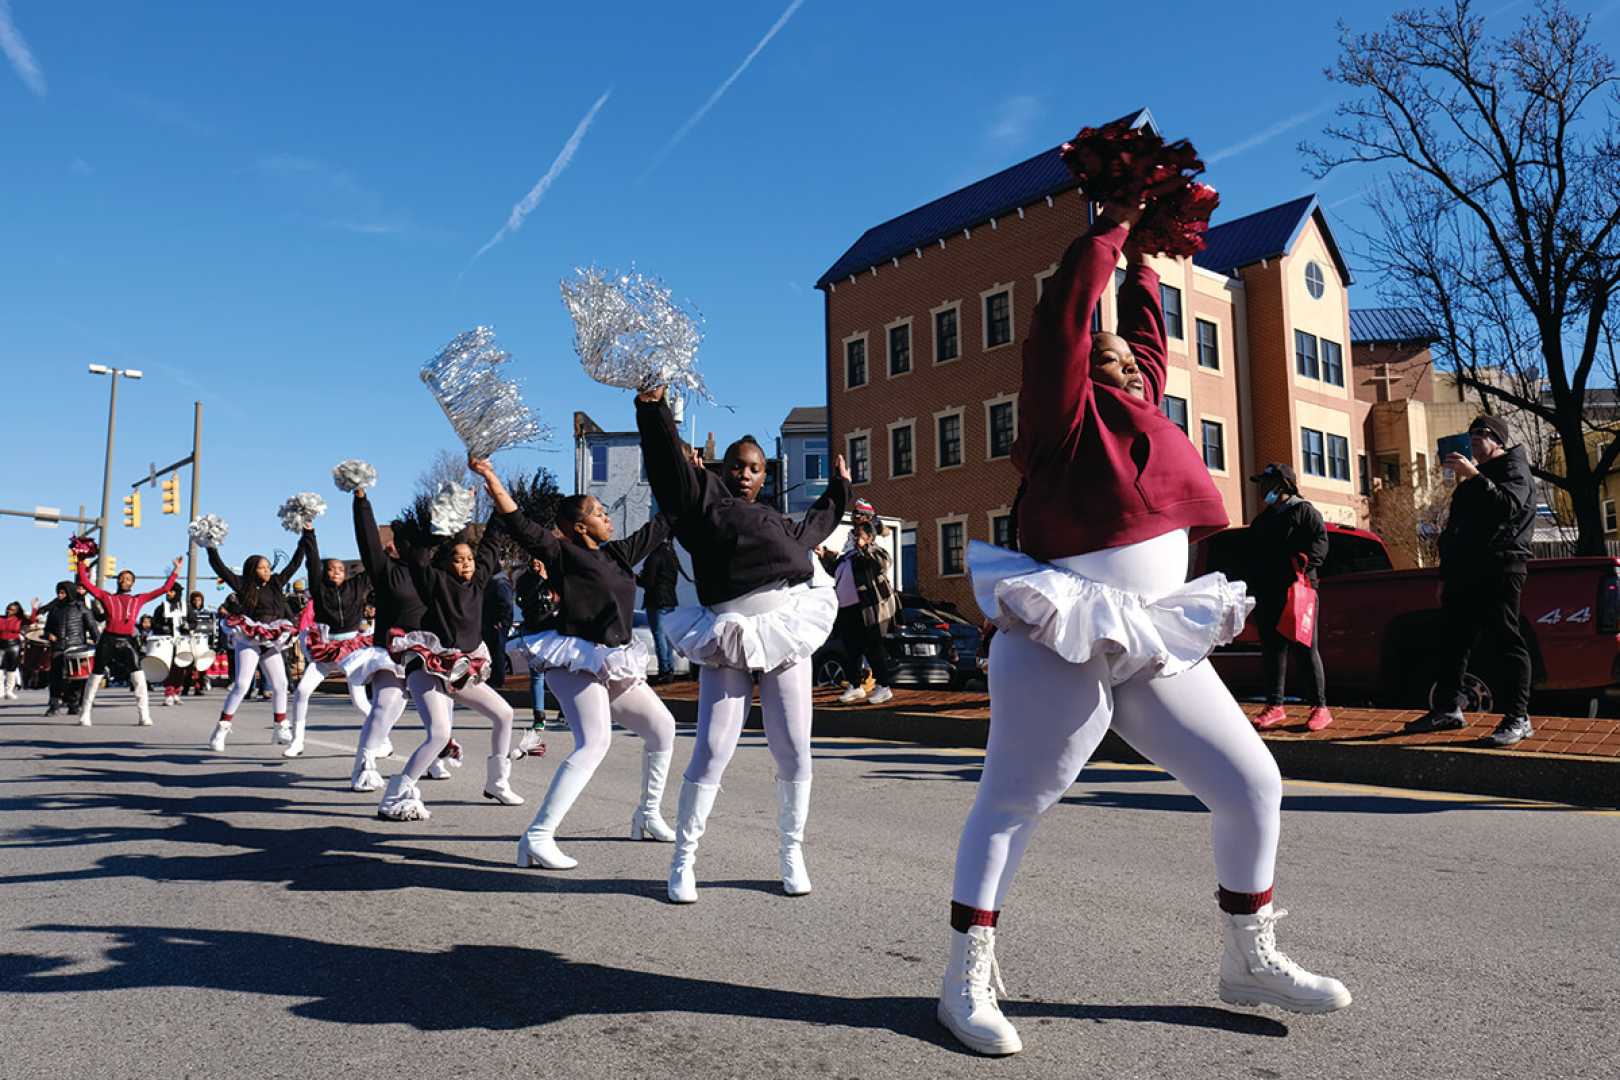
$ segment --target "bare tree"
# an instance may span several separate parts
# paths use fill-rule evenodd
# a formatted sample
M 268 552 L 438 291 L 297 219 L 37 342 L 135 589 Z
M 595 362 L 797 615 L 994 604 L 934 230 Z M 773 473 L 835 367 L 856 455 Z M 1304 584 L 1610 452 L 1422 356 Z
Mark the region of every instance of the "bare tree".
M 482 482 L 470 476 L 464 454 L 440 449 L 418 476 L 413 501 L 402 510 L 395 524 L 400 537 L 411 545 L 434 544 L 443 539 L 432 535 L 430 525 L 432 499 L 444 482 L 452 482 L 475 490 L 477 498 L 472 525 L 463 539 L 475 538 L 492 513 L 492 503 Z M 538 468 L 531 474 L 508 473 L 502 480 L 521 512 L 536 522 L 548 526 L 555 522 L 558 504 L 563 496 L 552 473 L 544 468 Z M 516 543 L 503 536 L 498 545 L 503 565 L 510 567 L 527 563 L 527 555 Z
M 1375 480 L 1368 504 L 1372 528 L 1383 538 L 1397 568 L 1439 566 L 1438 540 L 1449 515 L 1449 503 L 1455 484 L 1440 465 L 1431 465 L 1423 474 L 1412 468 L 1397 485 Z
M 1327 76 L 1359 93 L 1339 107 L 1325 147 L 1302 145 L 1318 177 L 1344 165 L 1373 164 L 1391 169 L 1369 198 L 1380 225 L 1364 254 L 1380 272 L 1391 299 L 1436 314 L 1444 336 L 1434 352 L 1492 413 L 1519 411 L 1544 423 L 1564 449 L 1562 473 L 1536 464 L 1536 475 L 1568 496 L 1578 530 L 1580 554 L 1604 552 L 1599 490 L 1620 456 L 1620 425 L 1585 415 L 1588 388 L 1616 384 L 1615 300 L 1620 284 L 1620 149 L 1615 110 L 1620 104 L 1614 61 L 1592 41 L 1589 18 L 1572 14 L 1560 0 L 1540 0 L 1514 33 L 1490 38 L 1471 0 L 1454 0 L 1449 7 L 1398 12 L 1381 32 L 1357 33 L 1340 23 L 1341 57 Z

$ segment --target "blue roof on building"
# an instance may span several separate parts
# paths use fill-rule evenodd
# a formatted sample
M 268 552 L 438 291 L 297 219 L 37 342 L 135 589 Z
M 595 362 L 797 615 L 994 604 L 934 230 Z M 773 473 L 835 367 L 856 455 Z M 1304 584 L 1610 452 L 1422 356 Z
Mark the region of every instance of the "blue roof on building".
M 1312 215 L 1322 215 L 1316 195 L 1307 195 L 1294 200 L 1211 227 L 1206 235 L 1206 247 L 1193 259 L 1196 264 L 1213 272 L 1231 275 L 1240 268 L 1289 253 Z M 1353 280 L 1323 215 L 1320 222 L 1324 238 L 1337 268 L 1346 285 Z
M 1062 161 L 1056 146 L 1024 161 L 867 230 L 816 282 L 820 289 L 892 259 L 1062 191 L 1078 189 L 1074 178 Z M 1128 116 L 1133 126 L 1157 127 L 1150 111 L 1144 108 Z
M 1431 343 L 1439 340 L 1441 335 L 1437 327 L 1421 309 L 1406 307 L 1402 308 L 1378 308 L 1352 309 L 1350 313 L 1351 342 L 1359 344 L 1397 343 Z

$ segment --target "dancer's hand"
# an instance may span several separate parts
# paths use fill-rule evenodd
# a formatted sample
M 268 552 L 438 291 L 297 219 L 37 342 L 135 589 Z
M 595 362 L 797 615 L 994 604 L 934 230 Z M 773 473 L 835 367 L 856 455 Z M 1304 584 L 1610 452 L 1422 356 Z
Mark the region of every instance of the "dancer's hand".
M 469 454 L 467 465 L 470 471 L 481 477 L 487 482 L 494 478 L 494 470 L 491 461 L 486 458 L 475 458 Z
M 835 471 L 837 476 L 846 483 L 851 482 L 852 476 L 845 458 L 841 453 L 835 457 Z
M 177 556 L 173 561 L 172 566 L 177 573 L 184 563 L 184 556 Z
M 640 402 L 664 402 L 667 395 L 667 386 L 658 386 L 639 391 L 636 400 Z

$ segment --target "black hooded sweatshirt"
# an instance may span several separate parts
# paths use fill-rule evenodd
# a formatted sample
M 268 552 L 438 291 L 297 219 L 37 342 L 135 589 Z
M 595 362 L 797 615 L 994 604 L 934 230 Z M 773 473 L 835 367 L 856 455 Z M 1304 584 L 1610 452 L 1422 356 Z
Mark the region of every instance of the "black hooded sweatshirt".
M 1442 577 L 1449 579 L 1488 576 L 1498 573 L 1523 570 L 1532 553 L 1531 542 L 1536 511 L 1528 459 L 1522 446 L 1514 446 L 1497 458 L 1478 464 L 1479 476 L 1458 484 L 1451 500 L 1447 523 L 1439 541 Z
M 353 500 L 353 517 L 359 553 L 375 598 L 376 614 L 373 637 L 376 644 L 386 647 L 391 631 L 395 629 L 407 632 L 423 628 L 426 610 L 418 594 L 407 559 L 390 559 L 383 547 L 369 499 L 357 494 Z M 396 536 L 396 545 L 405 549 Z
M 334 586 L 326 580 L 324 562 L 320 555 L 315 530 L 308 529 L 303 532 L 300 543 L 304 548 L 310 583 L 309 589 L 314 608 L 314 618 L 317 623 L 324 624 L 334 633 L 348 633 L 358 630 L 365 603 L 372 590 L 369 573 L 364 571 L 347 576 L 342 585 Z
M 232 590 L 237 600 L 236 612 L 260 623 L 272 623 L 279 620 L 290 620 L 294 618 L 284 592 L 287 582 L 294 577 L 302 563 L 304 552 L 300 544 L 287 566 L 264 582 L 248 582 L 225 564 L 215 548 L 206 548 L 208 561 L 215 572 Z
M 550 529 L 534 524 L 518 510 L 501 516 L 509 533 L 547 568 L 549 585 L 561 596 L 554 627 L 559 633 L 610 647 L 626 645 L 632 636 L 636 581 L 633 567 L 669 536 L 670 525 L 662 513 L 627 538 L 608 542 L 594 549 L 557 538 Z

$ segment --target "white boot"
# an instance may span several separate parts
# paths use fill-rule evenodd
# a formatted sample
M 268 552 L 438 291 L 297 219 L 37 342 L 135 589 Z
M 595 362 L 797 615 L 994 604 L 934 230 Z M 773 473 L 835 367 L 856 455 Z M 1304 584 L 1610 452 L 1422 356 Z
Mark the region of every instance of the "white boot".
M 987 926 L 973 926 L 965 933 L 952 930 L 950 957 L 936 1014 L 940 1022 L 965 1045 L 979 1053 L 994 1056 L 1014 1054 L 1023 1048 L 1016 1028 L 1002 1014 L 997 1001 L 997 991 L 1005 994 L 994 952 L 995 929 Z
M 290 758 L 301 756 L 304 750 L 305 719 L 298 719 L 293 722 L 290 743 L 283 752 L 283 757 Z
M 784 891 L 789 897 L 809 894 L 812 888 L 803 856 L 803 837 L 808 815 L 811 790 L 811 780 L 794 782 L 777 779 L 776 784 L 779 805 L 780 857 L 780 870 Z
M 351 790 L 358 792 L 369 792 L 382 790 L 385 782 L 377 770 L 375 756 L 360 748 L 357 752 L 351 774 Z
M 592 773 L 565 760 L 559 766 L 536 815 L 518 844 L 516 865 L 523 868 L 534 864 L 546 869 L 565 870 L 576 866 L 578 861 L 563 853 L 554 841 L 555 832 L 591 778 Z
M 430 765 L 427 771 L 424 775 L 426 779 L 438 781 L 451 779 L 452 775 L 451 770 L 444 759 L 435 759 Z
M 150 712 L 148 682 L 143 671 L 137 669 L 131 676 L 131 685 L 135 695 L 138 717 L 137 722 L 138 726 L 153 726 L 153 720 Z
M 669 751 L 658 752 L 644 751 L 643 760 L 641 800 L 633 813 L 630 828 L 630 838 L 634 840 L 649 840 L 668 843 L 675 839 L 675 833 L 661 817 L 661 801 L 673 752 Z
M 391 778 L 376 811 L 378 817 L 391 820 L 404 821 L 427 820 L 432 816 L 422 801 L 418 790 L 406 774 L 402 773 Z
M 1241 1005 L 1269 1004 L 1290 1011 L 1304 1013 L 1325 1013 L 1344 1008 L 1351 1003 L 1351 995 L 1340 981 L 1308 972 L 1289 959 L 1275 944 L 1275 923 L 1287 913 L 1269 903 L 1254 914 L 1221 913 L 1225 936 L 1225 948 L 1220 969 L 1220 998 L 1227 1003 Z
M 88 680 L 84 691 L 79 720 L 80 726 L 92 726 L 91 716 L 94 699 L 99 688 L 106 676 L 92 674 Z
M 215 752 L 223 752 L 226 747 L 226 741 L 232 729 L 232 722 L 225 720 L 221 720 L 217 722 L 208 744 L 209 749 Z
M 483 792 L 484 797 L 498 802 L 504 805 L 522 805 L 525 800 L 511 789 L 509 782 L 512 764 L 511 759 L 503 755 L 489 755 L 486 760 L 486 782 Z
M 720 789 L 719 785 L 698 784 L 690 781 L 683 781 L 678 802 L 675 847 L 669 875 L 668 894 L 673 903 L 693 903 L 698 899 L 695 878 L 695 858 L 699 840 L 705 832 L 707 820 Z
M 0 697 L 14 701 L 17 697 L 17 688 L 21 672 L 8 672 L 0 672 Z
M 289 745 L 293 740 L 291 728 L 287 721 L 284 719 L 273 723 L 273 743 L 280 745 Z

